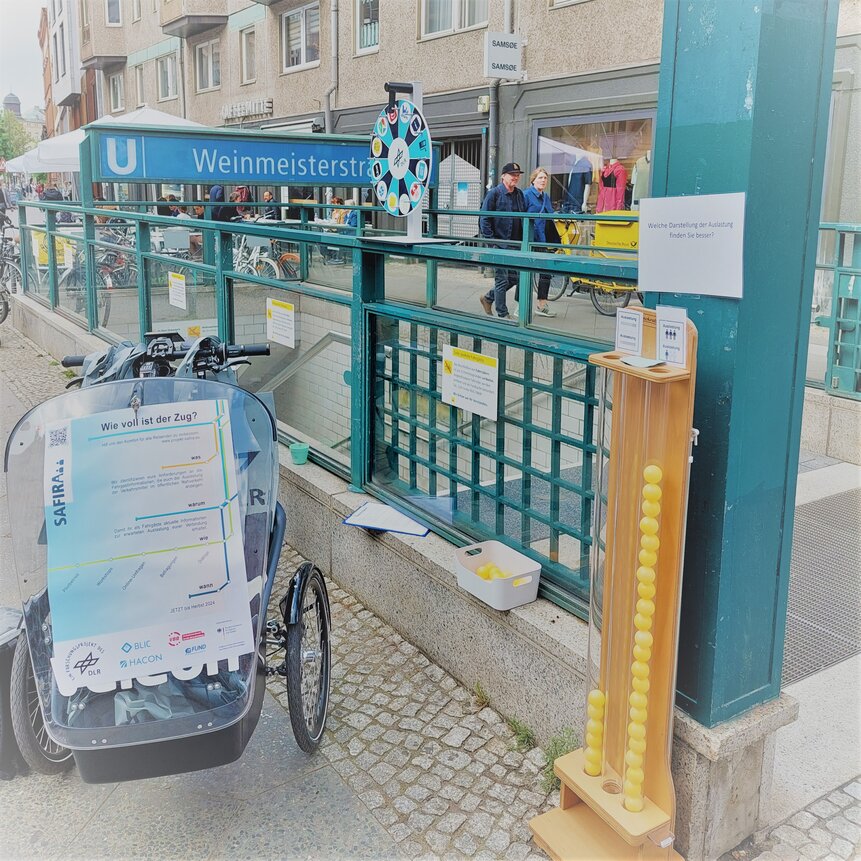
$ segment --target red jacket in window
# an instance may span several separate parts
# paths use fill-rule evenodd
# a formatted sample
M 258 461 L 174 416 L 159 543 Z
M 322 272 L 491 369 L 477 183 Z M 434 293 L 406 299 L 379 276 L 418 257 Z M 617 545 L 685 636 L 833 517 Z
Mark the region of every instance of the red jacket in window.
M 624 209 L 625 193 L 627 181 L 627 172 L 621 162 L 617 161 L 605 165 L 599 173 L 599 189 L 596 212 L 600 212 Z

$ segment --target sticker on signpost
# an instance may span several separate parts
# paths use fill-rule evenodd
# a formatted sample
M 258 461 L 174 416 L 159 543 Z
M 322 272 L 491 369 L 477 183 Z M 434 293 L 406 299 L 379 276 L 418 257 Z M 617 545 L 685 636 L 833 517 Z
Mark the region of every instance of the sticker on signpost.
M 643 314 L 638 310 L 618 309 L 616 317 L 615 344 L 616 351 L 638 356 L 642 355 Z
M 187 310 L 186 280 L 184 274 L 172 272 L 168 272 L 168 294 L 169 304 L 183 310 Z
M 268 298 L 266 299 L 267 340 L 295 349 L 295 309 L 293 304 L 278 299 Z
M 450 405 L 482 416 L 492 420 L 497 420 L 498 390 L 498 360 L 494 357 L 444 344 L 443 350 L 442 401 Z
M 656 358 L 672 366 L 686 368 L 687 364 L 687 314 L 685 308 L 657 305 L 656 310 Z

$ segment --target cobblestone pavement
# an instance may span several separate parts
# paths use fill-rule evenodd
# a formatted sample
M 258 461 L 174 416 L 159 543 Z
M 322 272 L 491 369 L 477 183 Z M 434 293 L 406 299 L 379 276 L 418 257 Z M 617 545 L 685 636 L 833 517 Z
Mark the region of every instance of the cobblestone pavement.
M 399 858 L 494 859 L 541 861 L 546 858 L 529 839 L 528 819 L 558 803 L 557 792 L 547 793 L 542 785 L 543 752 L 536 747 L 518 751 L 512 731 L 502 716 L 474 696 L 336 584 L 327 580 L 332 609 L 333 672 L 329 722 L 320 754 L 396 843 Z M 831 861 L 861 858 L 861 780 L 856 779 L 813 803 L 769 831 L 757 842 L 749 841 L 724 856 L 722 861 Z M 67 377 L 61 366 L 8 325 L 0 327 L 0 370 L 5 385 L 27 408 L 63 390 Z M 284 547 L 272 604 L 276 605 L 290 575 L 303 560 L 292 548 Z M 269 680 L 269 690 L 286 711 L 287 697 L 283 679 L 276 676 Z
M 802 861 L 844 861 L 861 858 L 861 776 L 815 801 L 770 830 L 758 842 L 747 841 L 735 850 L 723 856 L 722 861 Z

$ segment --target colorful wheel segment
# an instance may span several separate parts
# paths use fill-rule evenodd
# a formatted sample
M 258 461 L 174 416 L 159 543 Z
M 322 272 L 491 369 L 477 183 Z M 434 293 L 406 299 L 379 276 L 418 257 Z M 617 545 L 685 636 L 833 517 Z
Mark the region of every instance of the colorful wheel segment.
M 425 118 L 415 105 L 407 100 L 398 100 L 392 108 L 385 108 L 380 114 L 374 126 L 370 150 L 370 174 L 377 200 L 394 216 L 406 216 L 420 205 L 430 179 L 432 162 L 432 141 Z

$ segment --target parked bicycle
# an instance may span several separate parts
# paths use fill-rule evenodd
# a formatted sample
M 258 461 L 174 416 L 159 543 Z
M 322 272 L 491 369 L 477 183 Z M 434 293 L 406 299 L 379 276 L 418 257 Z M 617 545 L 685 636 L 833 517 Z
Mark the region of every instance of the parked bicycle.
M 72 390 L 31 410 L 18 422 L 7 443 L 5 459 L 9 496 L 17 501 L 10 511 L 12 542 L 24 612 L 24 628 L 17 641 L 12 664 L 10 699 L 14 734 L 29 766 L 42 774 L 61 773 L 76 763 L 84 782 L 111 782 L 180 773 L 229 763 L 240 757 L 259 719 L 267 675 L 285 676 L 291 725 L 299 747 L 310 753 L 319 745 L 326 725 L 331 671 L 330 608 L 322 572 L 310 562 L 298 567 L 278 605 L 278 618 L 264 622 L 286 526 L 285 512 L 277 500 L 278 467 L 276 426 L 271 398 L 246 391 L 237 384 L 235 367 L 270 351 L 267 345 L 232 346 L 207 336 L 190 345 L 174 333 L 151 333 L 142 344 L 121 343 L 101 353 L 64 358 L 64 367 L 81 367 L 84 374 L 70 384 Z M 87 481 L 57 450 L 86 452 L 91 436 L 79 443 L 90 425 L 112 435 L 98 457 L 149 427 L 169 428 L 182 440 L 200 432 L 209 443 L 206 452 L 189 443 L 189 461 L 155 473 L 165 490 L 145 497 L 171 514 L 123 517 L 97 530 L 93 523 L 76 525 L 76 510 L 85 509 Z M 133 562 L 116 571 L 123 558 L 89 563 L 90 544 L 117 537 L 113 525 L 143 523 L 151 516 L 164 519 Z M 170 487 L 197 482 L 194 462 L 211 463 L 213 450 L 225 502 L 215 507 L 176 510 Z M 230 641 L 240 637 L 240 627 L 201 614 L 198 607 L 222 593 L 248 607 L 253 635 L 249 652 L 230 653 Z M 174 528 L 185 514 L 194 516 L 197 532 L 214 525 L 216 532 L 187 547 L 188 530 L 177 532 L 179 546 L 153 556 L 159 537 Z M 128 631 L 115 633 L 117 614 L 140 627 L 146 607 L 162 611 L 173 604 L 179 608 L 163 619 L 164 636 Z M 100 574 L 78 579 L 68 553 L 59 569 L 49 566 L 51 542 L 77 534 L 82 548 L 77 569 Z M 58 660 L 60 613 L 68 625 L 70 600 L 81 609 L 73 619 L 80 637 Z M 165 652 L 175 657 L 170 670 L 146 675 Z M 137 460 L 130 478 L 107 474 L 98 481 L 139 481 Z M 127 590 L 138 576 L 145 577 L 147 589 Z M 239 551 L 229 540 L 238 527 L 243 535 Z M 57 467 L 61 470 L 49 484 L 47 502 L 44 477 Z M 218 558 L 207 568 L 200 565 L 213 549 Z M 137 501 L 147 488 L 125 488 Z M 72 530 L 58 539 L 56 520 Z M 283 660 L 275 667 L 268 659 L 283 651 Z M 114 604 L 110 614 L 99 613 L 107 600 Z M 111 636 L 122 646 L 109 655 Z M 200 592 L 185 593 L 192 579 Z M 152 589 L 169 597 L 158 601 Z M 140 573 L 150 558 L 154 567 Z
M 555 301 L 565 295 L 572 296 L 576 293 L 587 293 L 596 311 L 605 316 L 614 316 L 619 308 L 625 308 L 635 294 L 642 302 L 642 297 L 635 284 L 577 274 L 568 275 L 553 273 L 550 277 L 548 300 Z M 593 244 L 600 247 L 610 245 L 612 241 L 605 238 L 608 228 L 634 229 L 625 250 L 635 251 L 637 247 L 636 221 L 624 222 L 595 222 L 594 243 L 591 235 L 575 217 L 563 217 L 557 213 L 554 223 L 561 243 L 554 253 L 568 255 L 587 252 L 589 257 L 606 259 L 618 256 L 602 250 L 592 249 Z M 534 274 L 533 279 L 533 290 L 537 290 L 539 274 Z
M 10 219 L 3 214 L 0 223 L 0 323 L 5 322 L 10 310 L 10 295 L 21 291 L 23 282 L 20 265 L 20 252 L 18 243 L 14 236 L 16 229 Z

